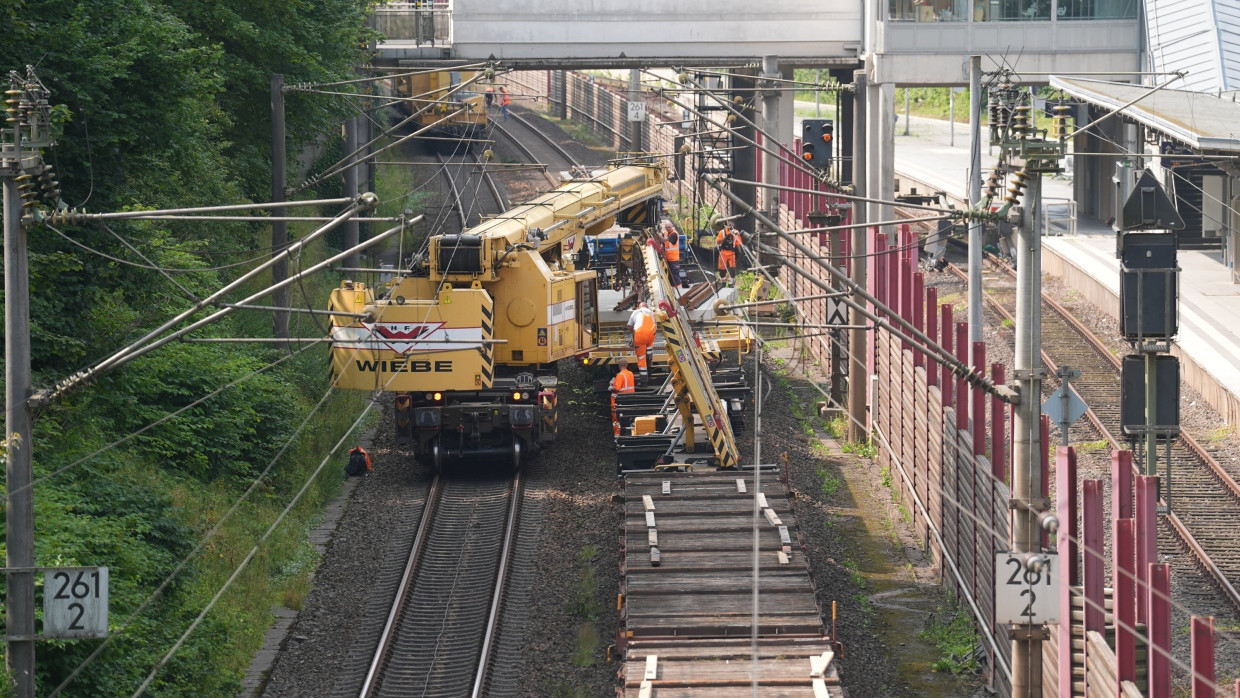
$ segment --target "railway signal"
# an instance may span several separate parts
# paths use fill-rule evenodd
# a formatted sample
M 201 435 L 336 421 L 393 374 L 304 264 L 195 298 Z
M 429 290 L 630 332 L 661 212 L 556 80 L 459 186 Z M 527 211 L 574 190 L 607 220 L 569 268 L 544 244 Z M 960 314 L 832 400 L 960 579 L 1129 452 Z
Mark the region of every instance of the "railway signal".
M 801 156 L 805 162 L 819 169 L 828 169 L 831 163 L 834 132 L 834 125 L 831 119 L 803 119 L 802 124 L 802 133 Z

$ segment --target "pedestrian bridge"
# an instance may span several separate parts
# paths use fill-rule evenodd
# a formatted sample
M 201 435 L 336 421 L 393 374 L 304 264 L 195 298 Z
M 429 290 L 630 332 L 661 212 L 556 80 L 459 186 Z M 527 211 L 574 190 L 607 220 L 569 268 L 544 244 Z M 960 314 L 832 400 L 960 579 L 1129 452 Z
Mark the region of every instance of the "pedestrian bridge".
M 861 3 L 817 0 L 774 0 L 762 3 L 745 0 L 553 0 L 437 0 L 433 2 L 386 3 L 375 8 L 374 27 L 387 38 L 378 45 L 378 63 L 397 64 L 430 59 L 452 59 L 467 62 L 496 59 L 511 67 L 537 68 L 648 67 L 680 65 L 744 65 L 771 54 L 786 59 L 811 59 L 822 65 L 855 63 L 860 52 L 862 19 Z
M 1122 72 L 1137 71 L 1140 40 L 1136 0 L 884 0 L 862 3 L 851 0 L 574 0 L 425 0 L 378 4 L 371 23 L 385 38 L 377 45 L 377 64 L 395 66 L 447 60 L 465 63 L 496 60 L 513 69 L 564 69 L 691 66 L 742 66 L 755 64 L 764 56 L 778 56 L 781 67 L 857 67 L 861 54 L 872 54 L 871 83 L 945 85 L 967 83 L 967 55 L 984 55 L 984 70 L 1006 62 L 1035 82 L 1045 82 L 1049 73 L 1108 72 L 1122 80 Z M 876 17 L 866 17 L 864 8 L 879 12 Z

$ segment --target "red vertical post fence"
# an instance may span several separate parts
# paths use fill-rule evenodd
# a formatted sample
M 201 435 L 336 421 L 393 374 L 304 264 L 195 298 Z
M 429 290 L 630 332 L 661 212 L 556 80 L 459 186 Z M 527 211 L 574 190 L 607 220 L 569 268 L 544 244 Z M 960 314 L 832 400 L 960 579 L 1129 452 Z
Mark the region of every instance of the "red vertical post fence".
M 986 419 L 985 399 L 987 394 L 979 387 L 973 387 L 971 391 L 972 403 L 972 436 L 973 452 L 975 456 L 985 455 Z M 985 375 L 986 353 L 986 347 L 985 342 L 972 342 L 972 367 L 974 372 L 979 375 Z
M 1084 610 L 1085 630 L 1105 633 L 1104 621 L 1105 587 L 1104 565 L 1103 504 L 1102 481 L 1097 479 L 1086 479 L 1082 483 L 1083 570 L 1083 582 L 1085 602 Z
M 942 304 L 941 309 L 941 336 L 940 343 L 948 355 L 954 355 L 953 329 L 954 321 L 952 304 Z M 941 397 L 943 406 L 951 406 L 953 402 L 953 387 L 951 369 L 945 362 L 941 367 Z
M 1135 681 L 1136 673 L 1135 596 L 1135 525 L 1133 519 L 1113 519 L 1113 587 L 1113 610 L 1115 622 L 1116 682 L 1118 686 L 1121 681 Z
M 1213 617 L 1200 617 L 1194 616 L 1191 620 L 1190 628 L 1191 662 L 1191 698 L 1216 698 L 1214 682 L 1215 677 L 1214 626 Z
M 925 315 L 923 303 L 924 299 L 924 274 L 916 271 L 912 276 L 912 289 L 911 296 L 912 302 L 911 311 L 913 324 L 916 329 L 925 332 Z M 914 351 L 914 364 L 917 368 L 925 365 L 925 355 L 920 351 Z
M 956 425 L 958 430 L 969 430 L 969 410 L 967 384 L 963 377 L 956 379 L 956 398 L 955 402 L 956 410 Z M 969 362 L 968 324 L 959 321 L 956 325 L 956 357 L 960 364 L 967 366 Z
M 1137 586 L 1137 622 L 1149 625 L 1147 589 L 1150 583 L 1149 575 L 1149 564 L 1156 561 L 1157 533 L 1157 506 L 1158 476 L 1139 475 L 1136 479 L 1136 496 L 1134 504 L 1134 516 L 1136 528 L 1136 567 L 1138 575 Z
M 1073 650 L 1071 588 L 1079 583 L 1077 556 L 1077 542 L 1076 457 L 1075 448 L 1060 446 L 1057 450 L 1056 478 L 1057 515 L 1060 521 L 1060 529 L 1057 544 L 1060 563 L 1067 574 L 1060 582 L 1060 622 L 1057 627 L 1057 666 L 1061 668 L 1071 667 Z M 1072 695 L 1073 676 L 1071 670 L 1061 669 L 1058 673 L 1058 695 L 1067 697 Z
M 991 457 L 992 474 L 998 482 L 1006 482 L 1006 463 L 1005 458 L 1006 442 L 1005 425 L 1006 427 L 1005 415 L 1006 403 L 996 396 L 991 396 Z M 1005 381 L 1005 365 L 997 362 L 991 364 L 991 380 L 996 385 L 1003 385 Z
M 916 237 L 912 232 L 908 224 L 902 224 L 899 229 L 900 247 L 898 257 L 901 271 L 900 276 L 900 298 L 899 302 L 901 317 L 907 321 L 912 321 L 912 310 L 913 294 L 912 285 L 916 259 L 914 252 Z M 906 350 L 911 348 L 910 342 L 904 342 L 902 346 Z
M 1079 534 L 1077 521 L 1078 507 L 1076 495 L 1077 489 L 1077 465 L 1075 449 L 1069 446 L 1058 446 L 1056 452 L 1056 479 L 1057 517 L 1060 523 L 1060 531 L 1057 537 L 1057 550 L 1060 557 L 1061 565 L 1066 565 L 1066 582 L 1064 586 L 1080 584 Z
M 926 314 L 925 325 L 925 330 L 929 339 L 937 344 L 939 338 L 938 325 L 938 296 L 936 288 L 925 289 L 925 310 Z M 930 386 L 939 385 L 937 366 L 932 362 L 928 361 L 926 365 L 927 373 L 927 381 Z
M 1149 698 L 1170 698 L 1172 689 L 1171 654 L 1171 624 L 1172 620 L 1170 596 L 1170 567 L 1167 563 L 1152 564 L 1147 568 L 1150 585 L 1146 592 L 1149 611 L 1149 628 L 1148 633 L 1150 638 L 1149 657 Z
M 1112 451 L 1111 481 L 1112 485 L 1112 518 L 1116 519 L 1133 518 L 1132 498 L 1133 482 L 1132 452 L 1128 450 Z

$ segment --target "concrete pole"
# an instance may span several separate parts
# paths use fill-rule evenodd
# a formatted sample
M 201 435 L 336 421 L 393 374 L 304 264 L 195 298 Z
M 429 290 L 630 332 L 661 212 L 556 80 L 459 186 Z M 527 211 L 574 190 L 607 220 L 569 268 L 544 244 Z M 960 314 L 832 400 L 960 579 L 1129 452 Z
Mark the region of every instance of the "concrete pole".
M 1018 552 L 1040 552 L 1041 536 L 1037 513 L 1029 505 L 1041 495 L 1041 440 L 1040 417 L 1041 385 L 1040 377 L 1041 313 L 1040 299 L 1041 251 L 1039 211 L 1042 185 L 1041 175 L 1035 174 L 1029 177 L 1022 222 L 1018 231 L 1017 265 L 1018 269 L 1015 356 L 1016 377 L 1021 387 L 1021 402 L 1014 411 L 1012 497 L 1017 507 L 1012 513 L 1013 549 Z M 1041 698 L 1042 653 L 1040 632 L 1045 626 L 1018 625 L 1013 628 L 1012 650 L 1013 694 L 1015 698 Z
M 910 116 L 911 94 L 911 90 L 906 87 L 905 90 L 905 122 L 903 136 L 910 136 Z
M 272 203 L 286 201 L 287 171 L 287 162 L 283 84 L 283 74 L 272 74 L 270 82 L 271 120 Z M 288 277 L 287 259 L 284 255 L 284 248 L 288 243 L 287 223 L 282 221 L 272 222 L 271 244 L 273 257 L 281 260 L 272 266 L 271 277 L 273 285 Z M 289 312 L 277 309 L 273 315 L 273 337 L 286 340 L 289 336 Z M 272 294 L 272 305 L 287 309 L 289 301 L 288 289 L 282 289 Z
M 7 574 L 6 616 L 7 632 L 13 638 L 7 642 L 7 666 L 14 681 L 17 698 L 34 698 L 35 682 L 34 543 L 31 411 L 29 401 L 31 390 L 31 361 L 27 235 L 21 224 L 22 204 L 13 172 L 5 176 L 3 183 L 6 376 L 6 404 L 5 439 L 19 438 L 21 442 L 9 444 L 6 465 L 8 499 L 6 509 L 6 566 L 10 570 Z
M 550 98 L 551 104 L 552 116 L 561 119 L 567 119 L 568 115 L 567 94 L 568 73 L 563 70 L 557 70 L 552 78 L 553 94 Z
M 643 149 L 642 139 L 644 123 L 643 121 L 632 121 L 628 123 L 630 131 L 630 152 L 641 152 Z M 641 87 L 641 72 L 637 69 L 631 69 L 629 76 L 629 85 L 628 100 L 631 102 L 638 102 L 642 100 Z
M 848 404 L 849 422 L 848 439 L 853 442 L 863 442 L 868 436 L 867 401 L 869 386 L 867 345 L 868 331 L 858 328 L 865 327 L 866 319 L 857 307 L 851 307 L 849 323 L 854 329 L 849 330 L 849 354 L 848 369 L 849 381 Z M 854 76 L 853 120 L 852 178 L 856 193 L 860 196 L 867 196 L 866 141 L 867 120 L 866 115 L 866 93 L 867 79 L 865 71 L 855 71 Z M 866 285 L 867 230 L 862 226 L 851 230 L 851 253 L 854 257 L 851 272 L 851 280 L 857 284 L 856 288 L 863 289 Z M 868 220 L 864 203 L 855 202 L 852 210 L 854 223 L 864 223 Z M 859 292 L 854 292 L 852 299 L 857 305 L 865 302 Z
M 357 116 L 344 121 L 344 153 L 352 153 L 358 149 L 358 129 Z M 358 196 L 359 188 L 358 165 L 353 165 L 344 170 L 344 181 L 342 195 L 354 199 Z M 343 249 L 349 249 L 358 245 L 359 241 L 359 225 L 355 220 L 351 219 L 343 225 Z M 359 255 L 355 252 L 345 260 L 344 266 L 356 268 L 360 266 Z
M 955 91 L 953 87 L 949 87 L 949 147 L 954 147 L 954 97 Z
M 773 142 L 765 143 L 772 152 L 777 152 L 785 134 L 781 134 L 779 128 L 779 110 L 780 92 L 775 90 L 762 91 L 762 129 Z M 780 162 L 775 155 L 764 151 L 762 155 L 762 183 L 779 185 Z M 768 188 L 760 193 L 763 203 L 762 210 L 771 221 L 779 222 L 779 194 L 777 190 Z M 763 56 L 762 74 L 759 78 L 760 83 L 763 77 L 780 77 L 778 56 Z
M 984 341 L 983 330 L 982 271 L 982 223 L 974 222 L 969 226 L 968 241 L 968 322 L 970 343 Z M 975 55 L 970 57 L 970 114 L 971 162 L 969 172 L 969 201 L 971 206 L 977 206 L 981 198 L 981 56 Z
M 867 196 L 877 200 L 890 201 L 894 198 L 894 143 L 896 114 L 894 104 L 894 85 L 866 82 L 866 121 L 868 129 L 866 136 L 867 178 Z M 889 221 L 894 219 L 894 208 L 889 204 L 872 202 L 867 204 L 867 221 Z

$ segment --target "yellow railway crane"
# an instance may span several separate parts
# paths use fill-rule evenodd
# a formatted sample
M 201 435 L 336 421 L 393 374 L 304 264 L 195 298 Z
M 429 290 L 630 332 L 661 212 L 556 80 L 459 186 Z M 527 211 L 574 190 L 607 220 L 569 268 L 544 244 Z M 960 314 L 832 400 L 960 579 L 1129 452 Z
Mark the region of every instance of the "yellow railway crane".
M 384 290 L 347 280 L 331 294 L 332 328 L 332 369 L 342 388 L 396 393 L 396 429 L 398 440 L 414 444 L 415 456 L 439 469 L 449 459 L 482 456 L 507 457 L 517 467 L 525 455 L 556 437 L 556 382 L 553 363 L 595 347 L 598 322 L 596 271 L 575 269 L 574 261 L 587 235 L 595 235 L 615 224 L 657 220 L 665 176 L 663 164 L 612 165 L 572 181 L 458 234 L 432 236 L 424 258 Z
M 665 264 L 653 248 L 647 246 L 642 249 L 648 297 L 664 341 L 674 401 L 682 422 L 686 453 L 695 452 L 695 415 L 703 430 L 721 470 L 737 469 L 739 463 L 738 448 L 724 404 L 714 385 L 704 352 L 695 336 L 695 331 L 688 317 L 676 301 L 676 287 L 670 282 Z

